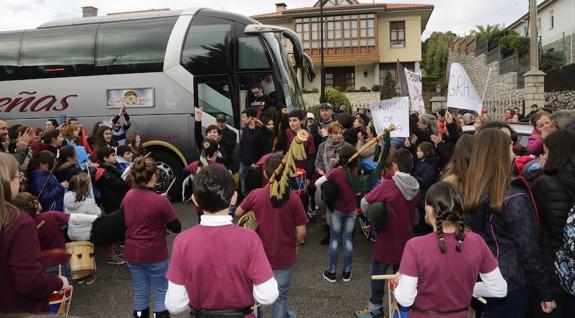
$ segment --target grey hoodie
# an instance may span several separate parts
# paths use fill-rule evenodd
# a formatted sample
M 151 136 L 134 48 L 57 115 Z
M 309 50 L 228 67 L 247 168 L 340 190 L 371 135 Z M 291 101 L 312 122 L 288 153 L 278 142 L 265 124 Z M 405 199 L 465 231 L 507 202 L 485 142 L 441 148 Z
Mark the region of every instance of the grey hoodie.
M 399 189 L 407 201 L 411 200 L 416 196 L 419 191 L 419 183 L 414 177 L 409 174 L 400 172 L 396 172 L 392 178 L 396 185 Z

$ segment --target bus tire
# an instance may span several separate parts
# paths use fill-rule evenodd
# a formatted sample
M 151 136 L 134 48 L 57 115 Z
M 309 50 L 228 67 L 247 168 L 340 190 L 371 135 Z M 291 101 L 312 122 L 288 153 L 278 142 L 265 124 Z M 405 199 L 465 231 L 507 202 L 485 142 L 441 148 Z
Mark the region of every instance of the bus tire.
M 156 162 L 157 168 L 158 170 L 156 190 L 160 193 L 164 193 L 167 189 L 175 177 L 177 179 L 168 194 L 171 201 L 179 201 L 181 196 L 182 176 L 182 171 L 184 166 L 178 156 L 169 151 L 161 149 L 150 149 L 151 153 L 150 155 Z

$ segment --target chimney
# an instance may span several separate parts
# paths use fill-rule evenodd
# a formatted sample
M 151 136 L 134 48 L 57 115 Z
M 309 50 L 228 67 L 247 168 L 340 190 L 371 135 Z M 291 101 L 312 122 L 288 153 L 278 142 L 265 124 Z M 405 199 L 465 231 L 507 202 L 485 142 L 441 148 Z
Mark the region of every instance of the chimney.
M 83 17 L 93 17 L 97 16 L 98 12 L 98 8 L 91 6 L 84 6 L 86 7 L 82 7 L 82 11 Z
M 276 12 L 282 12 L 286 10 L 287 6 L 285 3 L 277 3 L 275 4 L 276 6 Z

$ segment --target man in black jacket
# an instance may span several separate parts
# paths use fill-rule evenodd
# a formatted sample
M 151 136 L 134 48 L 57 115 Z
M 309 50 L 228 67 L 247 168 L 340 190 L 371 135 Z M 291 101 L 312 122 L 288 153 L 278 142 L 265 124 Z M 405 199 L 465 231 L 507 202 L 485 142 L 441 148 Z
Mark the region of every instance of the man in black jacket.
M 227 127 L 225 115 L 219 113 L 216 117 L 216 125 L 220 133 L 220 151 L 224 159 L 224 164 L 228 170 L 234 171 L 234 167 L 233 154 L 236 144 L 237 140 L 237 134 L 233 131 Z

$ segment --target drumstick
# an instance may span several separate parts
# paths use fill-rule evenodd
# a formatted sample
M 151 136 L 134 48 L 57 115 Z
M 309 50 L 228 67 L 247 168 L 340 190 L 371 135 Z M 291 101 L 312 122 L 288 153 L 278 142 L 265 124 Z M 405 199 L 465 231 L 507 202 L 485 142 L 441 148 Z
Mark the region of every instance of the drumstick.
M 38 229 L 44 225 L 45 223 L 45 221 L 41 221 L 37 226 L 37 230 Z
M 372 275 L 371 278 L 373 280 L 388 280 L 393 279 L 397 277 L 398 276 L 394 274 L 390 274 L 388 275 Z
M 151 153 L 152 152 L 149 152 L 142 158 L 146 159 Z
M 170 190 L 171 188 L 174 184 L 177 178 L 178 177 L 175 177 L 170 184 L 168 188 L 164 193 L 165 194 L 167 194 Z
M 395 275 L 372 275 L 371 278 L 373 280 L 388 280 L 393 279 L 397 276 Z M 478 301 L 479 301 L 484 304 L 488 303 L 487 302 L 483 297 L 477 297 Z

